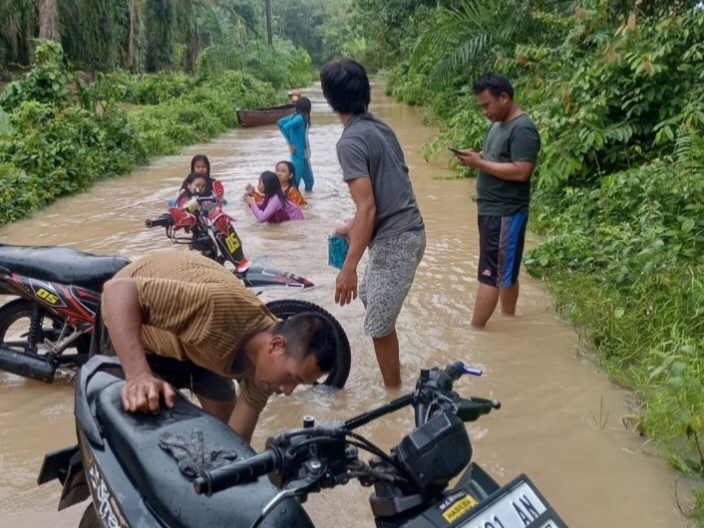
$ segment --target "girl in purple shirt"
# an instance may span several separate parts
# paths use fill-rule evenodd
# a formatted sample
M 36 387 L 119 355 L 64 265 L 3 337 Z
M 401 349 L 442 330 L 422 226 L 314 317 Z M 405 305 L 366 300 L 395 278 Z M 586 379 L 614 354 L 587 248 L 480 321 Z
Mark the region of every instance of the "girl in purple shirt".
M 243 199 L 249 206 L 252 212 L 259 222 L 264 222 L 277 223 L 292 220 L 304 220 L 304 216 L 298 206 L 293 203 L 286 198 L 281 189 L 281 185 L 276 174 L 270 171 L 264 171 L 260 176 L 258 186 L 259 192 L 265 196 L 264 200 L 258 204 L 255 200 L 254 197 L 248 194 L 244 195 Z

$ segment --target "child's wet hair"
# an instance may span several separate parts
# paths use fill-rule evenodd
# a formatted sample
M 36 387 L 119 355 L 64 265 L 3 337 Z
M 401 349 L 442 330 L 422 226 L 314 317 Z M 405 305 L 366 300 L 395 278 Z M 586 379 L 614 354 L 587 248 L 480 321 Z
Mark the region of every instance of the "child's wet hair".
M 206 178 L 210 178 L 210 163 L 208 157 L 202 154 L 198 154 L 193 157 L 191 163 L 191 173 L 195 173 L 195 166 L 198 161 L 202 162 L 206 165 L 207 169 Z
M 271 171 L 265 171 L 261 173 L 260 178 L 264 186 L 265 202 L 266 203 L 275 196 L 278 196 L 282 203 L 285 203 L 287 200 L 281 188 L 281 185 L 277 175 Z
M 186 184 L 189 185 L 199 179 L 202 179 L 207 181 L 207 177 L 205 175 L 195 172 L 191 172 L 186 179 Z
M 282 160 L 282 161 L 277 162 L 276 167 L 278 167 L 278 165 L 282 164 L 286 165 L 291 176 L 290 176 L 289 180 L 295 180 L 295 166 L 291 162 L 286 160 Z

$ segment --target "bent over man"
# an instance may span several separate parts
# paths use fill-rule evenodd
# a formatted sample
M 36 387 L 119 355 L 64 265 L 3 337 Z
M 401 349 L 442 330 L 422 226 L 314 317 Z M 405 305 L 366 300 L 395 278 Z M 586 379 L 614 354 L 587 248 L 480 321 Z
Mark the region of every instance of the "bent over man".
M 125 373 L 126 383 L 122 391 L 122 401 L 126 411 L 158 413 L 161 398 L 167 407 L 173 406 L 176 396 L 174 388 L 189 388 L 195 393 L 204 409 L 228 424 L 246 441 L 250 441 L 260 413 L 272 393 L 290 395 L 298 384 L 311 384 L 333 368 L 336 360 L 337 338 L 333 325 L 325 316 L 303 312 L 281 322 L 226 268 L 196 253 L 175 251 L 160 251 L 149 255 L 127 266 L 105 285 L 101 308 L 104 327 L 95 329 L 101 354 L 118 355 Z M 240 396 L 236 397 L 233 379 L 240 381 Z

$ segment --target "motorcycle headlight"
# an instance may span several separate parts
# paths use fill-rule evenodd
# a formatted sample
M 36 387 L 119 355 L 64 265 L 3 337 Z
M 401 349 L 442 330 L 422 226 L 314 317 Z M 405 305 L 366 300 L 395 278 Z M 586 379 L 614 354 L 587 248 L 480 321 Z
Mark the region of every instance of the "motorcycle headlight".
M 472 448 L 468 435 L 463 422 L 454 413 L 444 413 L 434 417 L 425 424 L 405 437 L 394 451 L 398 461 L 407 471 L 413 482 L 420 492 L 435 488 L 444 488 L 452 478 L 459 474 L 471 462 Z

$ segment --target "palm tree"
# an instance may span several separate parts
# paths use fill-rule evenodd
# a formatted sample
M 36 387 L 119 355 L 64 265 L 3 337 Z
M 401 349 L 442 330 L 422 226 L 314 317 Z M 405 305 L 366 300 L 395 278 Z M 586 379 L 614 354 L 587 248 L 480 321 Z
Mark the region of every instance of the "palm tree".
M 34 0 L 0 0 L 0 70 L 9 69 L 13 63 L 27 64 L 29 60 L 29 41 L 35 29 L 36 6 Z
M 530 7 L 520 0 L 461 0 L 456 7 L 446 8 L 441 6 L 436 12 L 436 17 L 427 30 L 423 32 L 415 48 L 410 65 L 418 71 L 429 70 L 428 82 L 437 87 L 447 85 L 459 78 L 473 78 L 492 68 L 498 55 L 503 51 L 513 50 L 516 44 L 529 42 L 540 35 L 542 23 L 531 15 Z
M 268 44 L 271 45 L 273 44 L 272 25 L 272 17 L 271 4 L 271 0 L 265 0 L 265 14 L 266 18 L 267 38 Z
M 57 0 L 38 0 L 39 24 L 39 39 L 56 40 L 59 38 L 59 23 L 58 19 L 59 13 Z
M 130 0 L 129 9 L 129 27 L 128 44 L 127 55 L 125 61 L 125 68 L 129 71 L 133 70 L 135 62 L 135 43 L 137 28 L 138 4 L 138 0 Z

